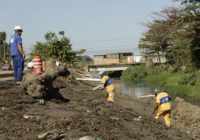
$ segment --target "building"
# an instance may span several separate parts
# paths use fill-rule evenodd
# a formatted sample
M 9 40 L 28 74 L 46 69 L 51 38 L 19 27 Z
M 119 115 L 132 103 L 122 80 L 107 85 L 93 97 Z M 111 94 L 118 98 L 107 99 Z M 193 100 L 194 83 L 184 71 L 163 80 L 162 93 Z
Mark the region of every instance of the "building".
M 133 63 L 141 63 L 145 61 L 145 58 L 141 55 L 134 55 L 133 58 Z
M 133 53 L 129 52 L 125 52 L 127 53 L 113 53 L 102 55 L 94 55 L 94 64 L 97 65 L 102 65 L 117 64 L 129 64 L 133 63 Z
M 165 54 L 158 54 L 160 55 L 156 54 L 149 54 L 145 56 L 146 61 L 152 61 L 152 63 L 159 63 L 157 64 L 161 63 L 162 64 L 167 62 L 167 60 L 165 56 Z

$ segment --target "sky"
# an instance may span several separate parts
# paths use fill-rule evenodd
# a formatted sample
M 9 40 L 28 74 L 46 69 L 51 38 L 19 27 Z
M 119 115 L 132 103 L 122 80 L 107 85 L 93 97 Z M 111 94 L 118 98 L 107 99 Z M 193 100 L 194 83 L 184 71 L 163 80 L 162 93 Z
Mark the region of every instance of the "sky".
M 44 34 L 49 31 L 58 33 L 60 31 L 65 31 L 65 35 L 71 40 L 72 46 L 75 50 L 86 49 L 86 55 L 90 56 L 108 53 L 125 52 L 133 52 L 134 54 L 138 54 L 138 42 L 142 35 L 147 29 L 143 24 L 152 20 L 152 12 L 159 11 L 164 8 L 177 5 L 170 0 L 17 0 L 1 0 L 0 11 L 1 22 L 0 23 L 0 31 L 5 31 L 7 34 L 7 40 L 9 41 L 16 25 L 20 25 L 24 31 L 22 37 L 25 50 L 28 55 L 37 41 L 44 41 Z

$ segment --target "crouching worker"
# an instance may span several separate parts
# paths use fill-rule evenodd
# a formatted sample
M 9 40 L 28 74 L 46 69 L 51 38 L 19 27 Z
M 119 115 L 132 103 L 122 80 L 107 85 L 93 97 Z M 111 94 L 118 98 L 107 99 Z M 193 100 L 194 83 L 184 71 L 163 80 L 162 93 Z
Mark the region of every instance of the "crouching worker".
M 170 127 L 171 125 L 171 100 L 169 96 L 166 92 L 162 92 L 161 90 L 157 89 L 155 89 L 154 94 L 155 92 L 156 102 L 156 106 L 154 110 L 155 119 L 157 119 L 161 116 L 164 116 L 164 120 L 167 127 Z
M 99 73 L 101 77 L 101 83 L 97 86 L 94 88 L 92 89 L 94 90 L 106 88 L 107 96 L 107 101 L 110 102 L 114 102 L 114 91 L 115 89 L 111 79 L 110 79 L 108 75 L 106 75 L 105 71 L 103 71 L 99 72 Z

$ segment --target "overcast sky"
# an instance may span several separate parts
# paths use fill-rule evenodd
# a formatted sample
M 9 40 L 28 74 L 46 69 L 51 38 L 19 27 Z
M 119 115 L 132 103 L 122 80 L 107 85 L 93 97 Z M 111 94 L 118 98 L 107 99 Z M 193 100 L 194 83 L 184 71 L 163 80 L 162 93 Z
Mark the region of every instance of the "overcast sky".
M 138 42 L 141 35 L 146 29 L 141 23 L 146 23 L 152 19 L 152 12 L 159 11 L 163 8 L 176 5 L 170 0 L 17 0 L 1 0 L 0 16 L 1 18 L 0 27 L 0 31 L 7 31 L 7 40 L 10 40 L 11 36 L 14 32 L 13 29 L 15 25 L 20 25 L 24 29 L 23 36 L 23 41 L 26 52 L 30 52 L 30 48 L 34 45 L 36 41 L 44 41 L 44 34 L 49 31 L 57 32 L 61 31 L 65 31 L 66 36 L 70 37 L 74 49 L 86 49 L 88 55 L 109 53 L 116 52 L 126 52 L 130 51 L 136 53 Z

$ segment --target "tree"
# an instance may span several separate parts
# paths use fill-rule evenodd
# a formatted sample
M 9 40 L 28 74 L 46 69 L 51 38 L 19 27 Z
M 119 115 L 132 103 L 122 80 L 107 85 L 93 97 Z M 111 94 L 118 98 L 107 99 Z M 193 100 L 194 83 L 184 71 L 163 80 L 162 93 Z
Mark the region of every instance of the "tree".
M 59 35 L 64 36 L 65 32 L 63 31 L 61 31 L 60 30 Z
M 4 60 L 3 61 L 11 59 L 9 57 L 9 50 L 8 43 L 6 43 L 6 32 L 0 32 L 0 60 Z
M 195 41 L 197 45 L 198 39 L 194 41 L 194 37 L 196 33 L 194 29 L 196 26 L 194 20 L 195 15 L 191 16 L 191 12 L 189 15 L 188 12 L 184 10 L 186 9 L 171 8 L 167 8 L 162 10 L 162 11 L 158 13 L 153 13 L 159 18 L 148 24 L 148 29 L 141 39 L 139 47 L 144 48 L 148 50 L 147 52 L 152 52 L 154 53 L 165 52 L 169 64 L 175 64 L 180 67 L 184 66 L 189 67 L 192 63 L 194 67 L 195 65 L 193 64 L 197 64 L 197 60 L 199 60 L 199 52 L 198 45 L 194 48 L 194 43 Z
M 79 55 L 83 54 L 85 50 L 75 51 L 72 49 L 72 45 L 69 39 L 64 35 L 64 31 L 58 32 L 60 33 L 58 34 L 62 36 L 59 39 L 55 33 L 51 32 L 46 33 L 45 36 L 46 42 L 42 43 L 43 42 L 37 42 L 31 54 L 32 58 L 35 54 L 40 54 L 44 60 L 48 60 L 51 58 L 53 58 L 55 60 L 57 60 L 65 63 L 72 64 L 76 61 L 78 60 Z
M 50 42 L 54 40 L 57 40 L 57 37 L 55 33 L 51 32 L 47 32 L 45 35 L 45 37 L 46 41 Z
M 188 33 L 188 37 L 189 35 L 191 39 L 192 37 L 190 50 L 191 52 L 191 61 L 193 66 L 197 68 L 200 68 L 200 0 L 174 0 L 180 2 L 184 7 L 184 15 L 183 19 L 185 23 L 187 26 L 187 30 L 189 30 Z
M 35 43 L 34 48 L 31 53 L 32 59 L 34 55 L 39 54 L 40 54 L 43 60 L 49 60 L 50 58 L 50 50 L 49 52 L 50 48 L 51 50 L 50 45 L 46 44 L 48 43 L 36 42 L 36 45 Z
M 141 48 L 145 49 L 146 56 L 147 55 L 153 53 L 157 53 L 159 57 L 159 53 L 162 52 L 162 54 L 167 53 L 168 53 L 172 46 L 172 41 L 177 29 L 180 25 L 177 21 L 178 21 L 181 16 L 180 11 L 182 10 L 172 7 L 170 8 L 166 8 L 159 12 L 155 12 L 153 13 L 157 18 L 148 24 L 147 25 L 148 29 L 147 32 L 144 33 L 142 38 L 140 39 L 139 48 Z M 171 59 L 174 59 L 172 56 Z

